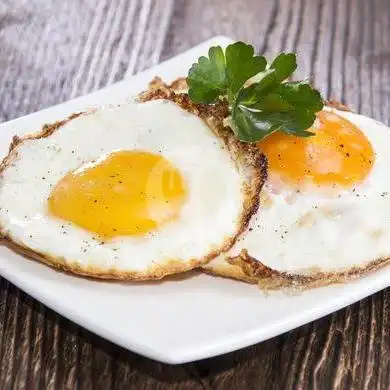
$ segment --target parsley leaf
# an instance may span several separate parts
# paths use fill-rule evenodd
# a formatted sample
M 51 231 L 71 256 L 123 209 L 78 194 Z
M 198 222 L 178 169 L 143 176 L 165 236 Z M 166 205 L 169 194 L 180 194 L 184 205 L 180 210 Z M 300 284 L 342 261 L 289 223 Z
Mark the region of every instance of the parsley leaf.
M 295 54 L 291 53 L 286 54 L 282 53 L 273 61 L 269 68 L 257 75 L 257 82 L 253 83 L 250 87 L 244 89 L 241 96 L 241 100 L 242 104 L 250 105 L 255 103 L 265 95 L 277 87 L 296 70 L 297 66 Z
M 216 100 L 221 95 L 225 95 L 227 86 L 225 57 L 221 47 L 211 47 L 209 50 L 209 58 L 203 56 L 198 59 L 198 63 L 193 64 L 188 74 L 187 81 L 189 88 L 189 97 L 196 103 L 202 103 L 209 104 Z
M 280 130 L 295 136 L 306 137 L 314 134 L 306 130 L 312 125 L 315 119 L 315 114 L 309 111 L 302 110 L 296 111 L 276 112 L 266 112 L 256 109 L 249 108 L 242 105 L 237 105 L 233 111 L 232 116 L 232 122 L 233 130 L 239 139 L 246 142 L 256 142 L 276 131 Z
M 226 47 L 226 71 L 230 93 L 233 94 L 237 93 L 239 89 L 243 86 L 246 81 L 260 72 L 264 71 L 267 63 L 265 58 L 261 56 L 254 56 L 254 49 L 253 47 L 242 42 L 237 42 Z
M 225 95 L 234 96 L 247 80 L 265 69 L 266 61 L 264 57 L 254 55 L 254 48 L 242 42 L 237 42 L 228 46 L 225 55 L 221 47 L 211 47 L 209 50 L 209 58 L 205 57 L 200 57 L 197 63 L 193 64 L 188 74 L 187 81 L 189 88 L 189 95 L 192 101 L 196 103 L 203 103 L 208 104 L 214 102 L 221 96 Z
M 304 82 L 287 82 L 278 85 L 272 89 L 268 89 L 268 94 L 264 95 L 258 93 L 260 88 L 252 87 L 244 88 L 238 97 L 232 112 L 233 129 L 238 138 L 244 141 L 253 142 L 261 139 L 275 131 L 281 131 L 298 136 L 305 137 L 313 134 L 310 132 L 306 131 L 313 123 L 315 119 L 315 113 L 321 110 L 323 106 L 323 101 L 318 91 L 312 89 L 310 85 Z M 244 95 L 244 102 L 242 98 Z
M 323 108 L 323 101 L 318 91 L 314 89 L 306 82 L 285 82 L 294 72 L 297 67 L 296 56 L 292 53 L 280 53 L 268 67 L 264 57 L 254 55 L 253 47 L 242 42 L 237 42 L 228 46 L 225 52 L 219 47 L 212 47 L 209 51 L 209 57 L 200 57 L 190 70 L 187 79 L 190 99 L 196 103 L 211 104 L 222 98 L 228 100 L 231 112 L 231 125 L 234 132 L 239 139 L 246 142 L 255 142 L 276 131 L 282 131 L 296 136 L 305 137 L 312 135 L 308 130 L 316 118 L 315 114 Z M 252 84 L 246 87 L 245 83 L 251 78 Z

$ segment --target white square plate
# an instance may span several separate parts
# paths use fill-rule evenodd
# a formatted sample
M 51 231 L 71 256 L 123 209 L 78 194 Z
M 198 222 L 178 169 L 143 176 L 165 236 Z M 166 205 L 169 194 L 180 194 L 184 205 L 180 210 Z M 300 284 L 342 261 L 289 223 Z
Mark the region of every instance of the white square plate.
M 390 266 L 356 281 L 345 284 L 316 289 L 295 295 L 279 292 L 266 295 L 254 286 L 220 278 L 215 278 L 195 272 L 189 275 L 161 282 L 145 283 L 117 283 L 87 280 L 55 271 L 37 262 L 28 260 L 4 247 L 0 247 L 0 274 L 26 292 L 57 312 L 97 334 L 133 351 L 156 360 L 168 363 L 182 363 L 213 356 L 245 347 L 277 335 L 328 314 L 389 286 L 390 282 Z M 45 123 L 63 118 L 75 111 L 98 105 L 120 102 L 146 88 L 148 82 L 157 75 L 168 81 L 185 75 L 189 67 L 200 55 L 204 55 L 212 44 L 226 45 L 232 41 L 228 38 L 217 37 L 147 71 L 94 93 L 4 124 L 0 125 L 0 154 L 5 155 L 13 135 L 36 131 Z

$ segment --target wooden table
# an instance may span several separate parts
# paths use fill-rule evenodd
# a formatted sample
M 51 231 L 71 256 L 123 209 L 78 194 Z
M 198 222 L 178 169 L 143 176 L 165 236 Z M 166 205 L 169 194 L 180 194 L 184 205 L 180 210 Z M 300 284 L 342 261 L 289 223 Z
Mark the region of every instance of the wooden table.
M 310 76 L 325 95 L 344 102 L 358 111 L 388 123 L 390 118 L 390 1 L 386 0 L 212 0 L 205 1 L 164 0 L 0 0 L 0 120 L 5 121 L 97 89 L 166 59 L 216 34 L 221 34 L 252 42 L 260 51 L 272 56 L 283 49 L 299 52 L 300 77 Z M 195 363 L 178 366 L 169 366 L 151 361 L 116 346 L 88 332 L 49 310 L 1 278 L 0 288 L 0 388 L 63 389 L 129 389 L 170 388 L 201 389 L 233 389 L 238 388 L 271 389 L 315 388 L 324 389 L 390 389 L 390 288 L 327 317 L 255 346 L 223 356 Z

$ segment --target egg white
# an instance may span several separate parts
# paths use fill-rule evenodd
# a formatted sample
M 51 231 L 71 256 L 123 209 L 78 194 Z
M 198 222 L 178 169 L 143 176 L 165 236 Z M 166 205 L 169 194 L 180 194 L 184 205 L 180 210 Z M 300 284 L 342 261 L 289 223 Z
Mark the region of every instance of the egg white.
M 310 191 L 309 189 L 292 194 L 288 188 L 277 193 L 271 190 L 268 182 L 263 186 L 260 197 L 260 206 L 257 213 L 252 218 L 247 230 L 226 255 L 222 255 L 208 264 L 205 268 L 210 272 L 246 280 L 249 277 L 235 266 L 229 264 L 226 260 L 239 255 L 245 249 L 253 261 L 258 261 L 271 269 L 285 274 L 310 276 L 350 272 L 369 268 L 369 264 L 385 263 L 390 256 L 390 177 L 389 173 L 390 159 L 390 129 L 385 125 L 365 116 L 328 108 L 356 125 L 365 135 L 371 143 L 375 154 L 375 161 L 371 170 L 363 182 L 350 189 L 335 193 L 330 189 Z
M 218 250 L 237 233 L 244 206 L 247 179 L 223 143 L 200 118 L 185 111 L 170 101 L 157 100 L 145 103 L 132 103 L 117 107 L 98 110 L 69 121 L 48 137 L 36 139 L 26 139 L 15 148 L 8 157 L 7 166 L 2 172 L 0 184 L 0 219 L 1 233 L 24 247 L 53 259 L 61 259 L 61 264 L 86 273 L 93 269 L 99 273 L 130 274 L 141 277 L 156 276 L 151 269 L 155 267 L 165 268 L 157 276 L 177 270 L 177 262 L 184 264 L 182 269 L 191 268 L 203 262 L 213 251 Z M 47 214 L 47 199 L 51 191 L 64 175 L 85 163 L 99 158 L 116 150 L 140 150 L 162 155 L 172 163 L 181 172 L 187 187 L 188 196 L 178 219 L 142 236 L 125 236 L 114 238 L 103 243 L 90 232 Z M 176 263 L 172 270 L 168 268 L 173 259 Z

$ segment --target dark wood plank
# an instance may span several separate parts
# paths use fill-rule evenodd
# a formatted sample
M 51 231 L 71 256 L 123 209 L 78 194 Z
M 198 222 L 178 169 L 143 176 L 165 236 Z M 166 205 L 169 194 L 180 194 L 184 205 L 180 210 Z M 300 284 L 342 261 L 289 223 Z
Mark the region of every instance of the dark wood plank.
M 326 96 L 342 101 L 361 112 L 390 123 L 390 5 L 388 0 L 218 0 L 214 1 L 156 0 L 75 1 L 3 0 L 0 4 L 0 85 L 3 93 L 0 102 L 0 120 L 4 121 L 94 90 L 170 57 L 216 34 L 221 34 L 252 42 L 258 50 L 272 57 L 282 50 L 297 50 L 300 65 L 298 77 L 310 77 Z M 122 349 L 88 332 L 44 307 L 0 278 L 0 388 L 57 389 L 154 389 L 224 389 L 237 388 L 260 389 L 390 389 L 390 288 L 334 314 L 275 338 L 246 349 L 215 358 L 179 366 L 170 366 L 154 362 Z

